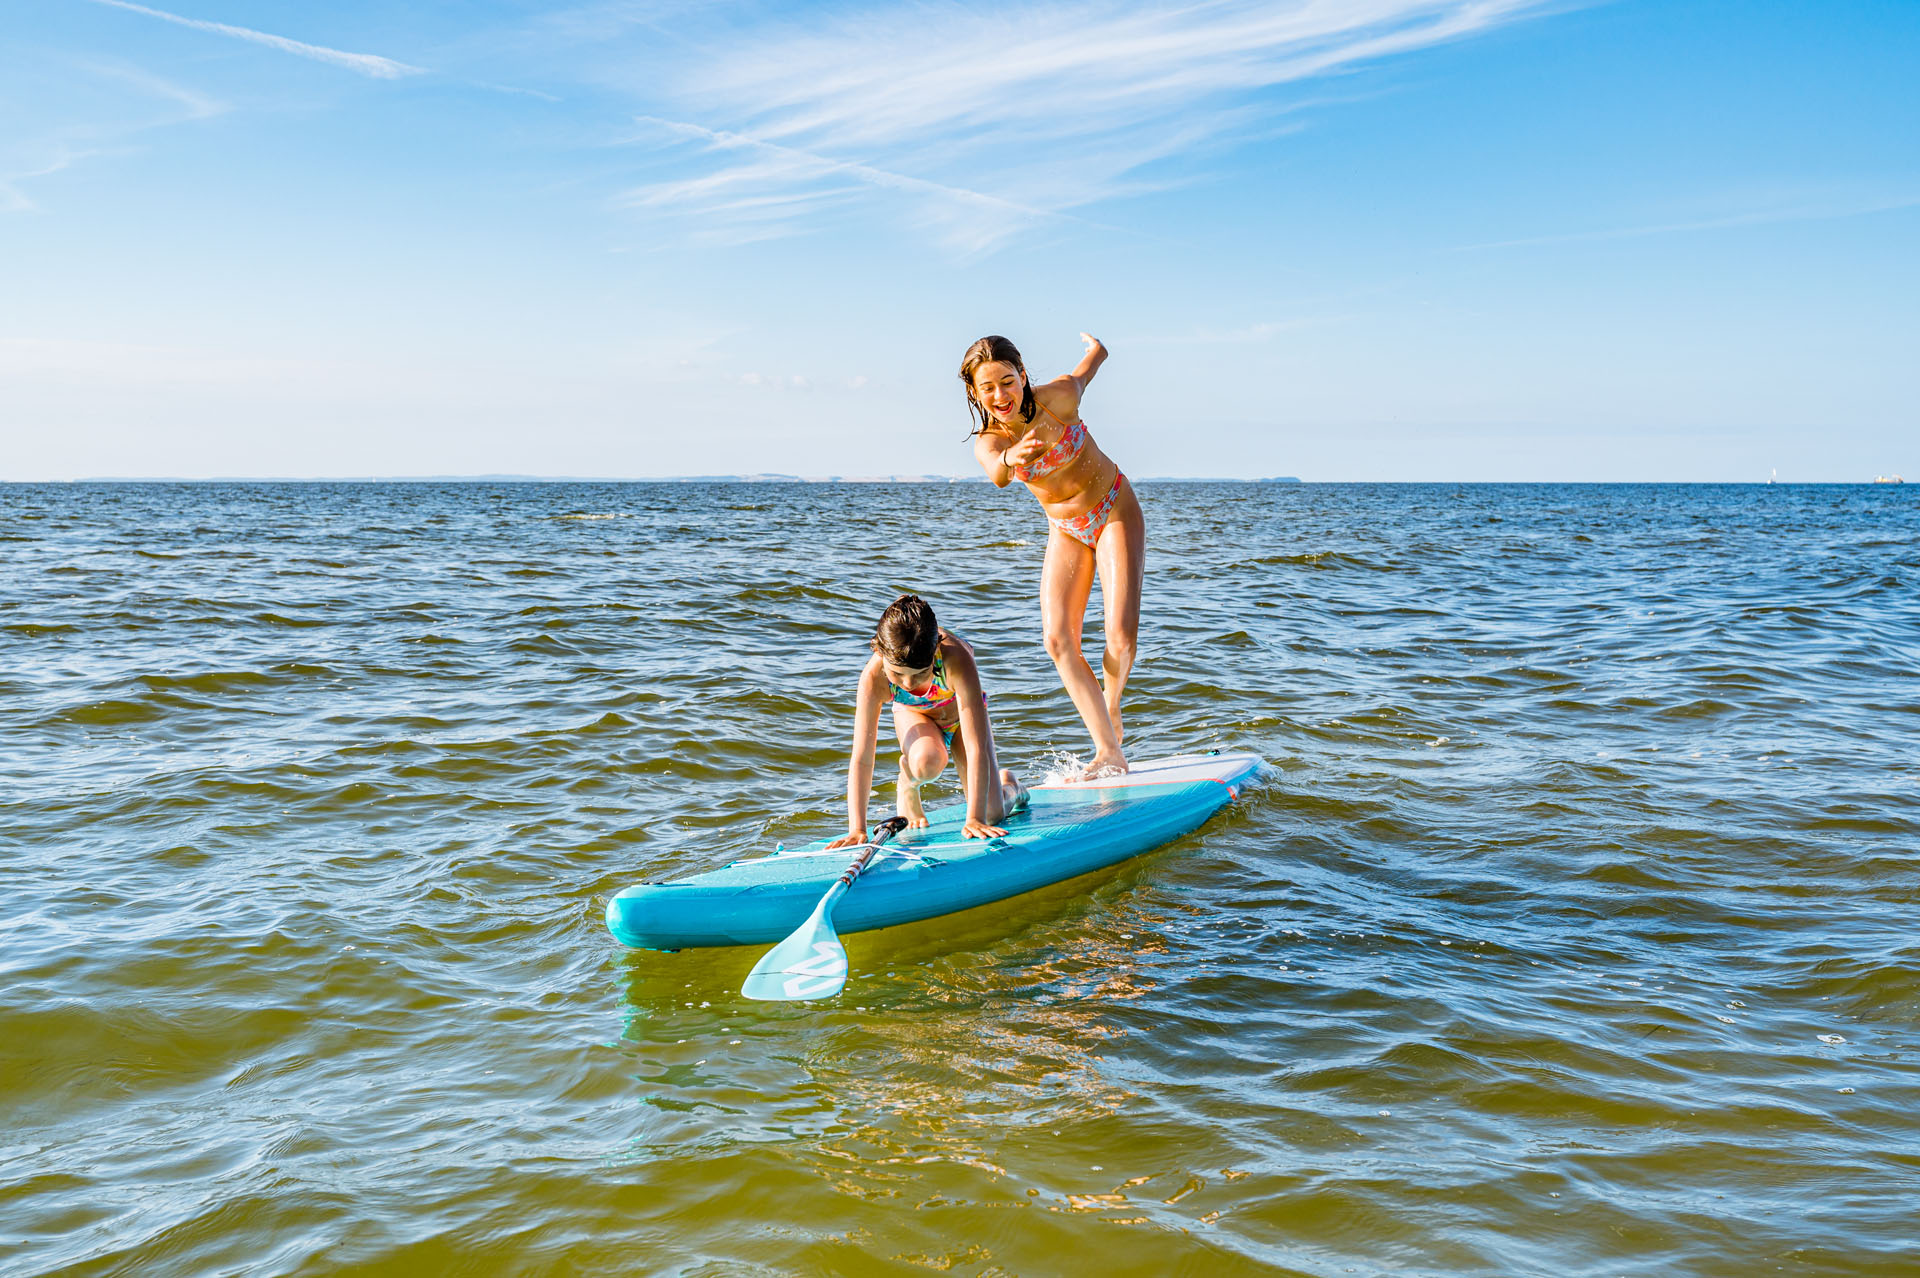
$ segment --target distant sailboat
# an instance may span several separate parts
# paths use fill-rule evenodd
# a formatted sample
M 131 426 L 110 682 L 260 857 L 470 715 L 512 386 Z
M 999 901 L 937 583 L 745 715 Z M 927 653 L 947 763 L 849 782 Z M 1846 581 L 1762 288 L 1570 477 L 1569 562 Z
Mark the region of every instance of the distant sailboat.
M 1773 468 L 1768 481 L 1768 484 L 1773 484 L 1777 482 L 1777 468 Z

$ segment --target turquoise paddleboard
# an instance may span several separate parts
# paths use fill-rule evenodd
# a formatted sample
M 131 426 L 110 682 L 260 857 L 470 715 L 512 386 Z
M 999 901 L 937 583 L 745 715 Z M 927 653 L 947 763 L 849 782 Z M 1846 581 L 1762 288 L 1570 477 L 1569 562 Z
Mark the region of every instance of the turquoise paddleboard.
M 840 932 L 855 932 L 921 920 L 979 906 L 1111 865 L 1153 849 L 1197 828 L 1235 798 L 1264 765 L 1251 754 L 1208 754 L 1137 762 L 1126 776 L 1032 787 L 1029 806 L 1005 821 L 1006 836 L 985 841 L 962 838 L 963 805 L 932 810 L 929 828 L 903 833 L 879 851 L 834 910 L 834 924 Z M 607 903 L 606 922 L 613 936 L 629 947 L 659 950 L 778 942 L 803 922 L 858 849 L 826 851 L 823 840 L 801 848 L 737 862 L 687 878 L 626 888 Z

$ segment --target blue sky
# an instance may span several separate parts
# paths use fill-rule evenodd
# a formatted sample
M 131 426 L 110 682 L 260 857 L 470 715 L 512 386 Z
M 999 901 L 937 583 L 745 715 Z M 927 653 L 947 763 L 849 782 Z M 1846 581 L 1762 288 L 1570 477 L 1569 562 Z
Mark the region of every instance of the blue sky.
M 1920 478 L 1920 4 L 1407 0 L 789 5 L 662 3 L 412 5 L 8 0 L 0 53 L 0 480 L 98 476 L 965 472 L 971 464 L 955 366 L 975 336 L 1006 333 L 1043 377 L 1072 366 L 1085 328 L 1113 349 L 1084 411 L 1105 447 L 1134 475 L 1294 475 L 1323 480 L 1691 480 Z

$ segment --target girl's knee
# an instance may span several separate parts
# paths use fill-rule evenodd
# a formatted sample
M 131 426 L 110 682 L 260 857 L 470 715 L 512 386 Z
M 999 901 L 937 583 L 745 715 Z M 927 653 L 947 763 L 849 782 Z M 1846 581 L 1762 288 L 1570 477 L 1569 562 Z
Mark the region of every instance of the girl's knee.
M 933 742 L 921 742 L 903 753 L 901 767 L 911 781 L 921 783 L 934 779 L 943 770 L 947 760 L 947 751 Z
M 1080 645 L 1078 636 L 1068 631 L 1050 629 L 1043 635 L 1046 652 L 1053 661 L 1058 662 L 1071 659 L 1080 655 Z

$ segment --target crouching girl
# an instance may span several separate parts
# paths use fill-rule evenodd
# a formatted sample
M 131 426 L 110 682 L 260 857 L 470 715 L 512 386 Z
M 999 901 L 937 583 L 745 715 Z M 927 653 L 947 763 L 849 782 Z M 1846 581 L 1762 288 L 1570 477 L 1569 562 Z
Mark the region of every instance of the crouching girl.
M 854 736 L 848 771 L 848 833 L 826 846 L 833 849 L 867 841 L 866 810 L 871 791 L 879 717 L 890 704 L 900 751 L 897 811 L 915 829 L 929 824 L 918 790 L 942 773 L 950 754 L 964 786 L 967 811 L 962 833 L 968 838 L 990 838 L 1006 834 L 1000 823 L 1027 801 L 1026 789 L 1011 770 L 999 769 L 984 697 L 970 644 L 938 626 L 932 607 L 916 595 L 902 595 L 884 611 L 870 645 L 874 653 L 861 672 L 857 690 Z

